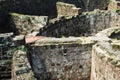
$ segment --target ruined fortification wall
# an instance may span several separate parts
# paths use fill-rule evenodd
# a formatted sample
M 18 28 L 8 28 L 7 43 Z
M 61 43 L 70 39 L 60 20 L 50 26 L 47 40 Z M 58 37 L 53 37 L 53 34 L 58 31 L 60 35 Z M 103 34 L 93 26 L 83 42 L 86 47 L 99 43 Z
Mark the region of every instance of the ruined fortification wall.
M 120 1 L 118 0 L 110 0 L 110 2 L 108 6 L 108 10 L 119 10 L 120 8 Z
M 1 80 L 10 79 L 12 78 L 11 71 L 12 57 L 13 53 L 12 55 L 13 52 L 12 45 L 13 47 L 12 42 L 12 33 L 7 33 L 5 34 L 0 34 L 0 78 Z
M 39 35 L 48 36 L 58 37 L 67 36 L 65 37 L 72 36 L 86 36 L 93 35 L 98 32 L 107 28 L 112 27 L 120 26 L 120 17 L 119 13 L 118 13 L 114 11 L 102 11 L 97 10 L 93 11 L 88 13 L 89 12 L 87 12 L 80 15 L 67 17 L 57 18 L 53 19 L 48 22 L 48 18 L 45 16 L 37 16 L 27 15 L 12 13 L 11 12 L 9 20 L 10 22 L 9 26 L 12 32 L 13 30 L 16 33 L 23 34 L 27 34 L 35 31 L 40 33 L 39 34 Z
M 3 10 L 7 11 L 20 13 L 27 14 L 40 15 L 44 15 L 53 16 L 57 15 L 56 4 L 57 1 L 60 1 L 72 4 L 74 4 L 78 7 L 84 9 L 82 10 L 87 10 L 102 9 L 106 9 L 107 5 L 108 7 L 109 0 L 43 0 L 45 1 L 41 0 L 28 0 L 30 1 L 24 0 L 2 0 L 1 2 L 0 0 L 0 5 Z
M 120 28 L 118 27 L 114 27 L 116 28 L 111 28 L 104 30 L 100 32 L 94 36 L 88 37 L 78 37 L 60 38 L 43 38 L 38 40 L 34 43 L 30 45 L 28 45 L 28 51 L 31 61 L 32 68 L 35 73 L 36 77 L 40 80 L 45 79 L 59 79 L 66 80 L 64 79 L 76 80 L 81 79 L 86 80 L 90 80 L 89 75 L 90 73 L 91 75 L 91 80 L 119 80 L 119 65 L 120 67 L 119 60 L 119 51 L 120 53 L 119 46 L 120 48 L 119 39 L 119 35 L 115 35 L 113 36 L 114 33 L 120 33 Z M 110 38 L 110 36 L 117 37 L 114 39 L 115 38 Z M 38 76 L 41 75 L 40 77 Z M 93 49 L 92 47 L 93 45 Z M 92 51 L 92 55 L 91 53 Z
M 97 44 L 93 46 L 92 51 L 92 58 L 91 63 L 92 61 L 91 72 L 91 80 L 119 80 L 120 78 L 120 60 L 119 62 L 120 58 L 119 59 L 120 53 L 119 55 L 120 51 L 120 46 L 119 35 L 114 35 L 114 36 L 111 34 L 114 33 L 120 33 L 120 28 L 111 28 L 106 30 L 105 30 L 100 33 L 96 34 L 98 35 L 102 36 L 100 37 L 104 36 L 108 37 L 112 35 L 113 37 L 116 37 L 116 38 L 110 38 L 110 41 L 106 42 L 105 41 L 97 43 Z
M 12 71 L 11 69 L 12 80 L 35 80 L 33 71 L 32 70 L 28 59 L 27 54 L 24 49 L 25 49 L 24 45 L 14 48 L 15 49 L 17 50 L 14 50 L 12 60 Z M 16 49 L 17 48 L 19 49 Z
M 106 8 L 109 2 L 108 0 L 90 0 L 92 1 L 88 0 L 43 0 L 45 1 L 37 0 L 28 0 L 30 1 L 22 0 L 23 1 L 19 0 L 3 0 L 1 1 L 0 2 L 0 11 L 3 12 L 7 12 L 8 15 L 9 12 L 14 13 L 20 13 L 26 15 L 30 15 L 28 16 L 35 15 L 33 16 L 38 15 L 38 16 L 40 15 L 49 16 L 50 18 L 54 16 L 57 16 L 57 12 L 56 5 L 57 1 L 65 2 L 71 4 L 75 5 L 76 7 L 75 11 L 73 10 L 75 9 L 71 9 L 74 11 L 68 11 L 71 12 L 71 13 L 77 11 L 76 9 L 81 8 L 82 8 L 83 12 L 85 9 L 86 11 L 93 10 L 96 8 L 101 9 L 105 9 L 105 6 Z M 0 25 L 3 27 L 0 27 L 0 32 L 15 32 L 17 35 L 21 29 L 22 31 L 22 28 L 19 30 L 16 29 L 18 28 L 14 27 L 18 24 L 19 26 L 19 23 L 15 24 L 11 25 L 13 26 L 11 28 L 8 23 L 9 21 L 9 16 L 7 15 L 0 14 L 1 16 L 0 21 Z M 79 10 L 78 12 L 75 13 L 79 14 Z M 13 21 L 14 23 L 14 20 L 10 20 Z M 8 29 L 3 29 L 6 28 Z M 66 8 L 68 8 L 67 6 Z M 16 20 L 15 22 L 17 22 Z M 101 4 L 98 4 L 99 3 Z M 88 9 L 89 8 L 91 9 Z M 9 25 L 6 25 L 7 24 Z
M 47 24 L 48 20 L 48 16 L 38 16 L 28 15 L 13 13 L 10 14 L 9 23 L 9 27 L 11 27 L 14 31 L 16 34 L 20 34 L 24 35 L 29 34 L 35 31 L 35 32 L 39 32 L 39 29 L 43 27 Z
M 57 2 L 56 5 L 57 9 L 57 13 L 58 17 L 64 16 L 68 16 L 79 15 L 81 12 L 82 14 L 82 9 L 81 8 L 77 8 L 74 4 L 70 4 L 61 2 Z
M 107 9 L 108 5 L 110 1 L 108 0 L 57 0 L 59 1 L 67 3 L 74 4 L 76 5 L 76 7 L 82 8 L 83 11 L 90 11 L 96 9 L 103 9 L 101 10 L 106 9 Z
M 120 73 L 119 75 L 120 71 L 120 67 L 119 63 L 118 54 L 117 56 L 115 55 L 119 53 L 119 48 L 118 50 L 117 48 L 118 51 L 114 51 L 117 50 L 111 46 L 114 46 L 109 43 L 104 43 L 106 42 L 102 43 L 101 43 L 97 45 L 93 46 L 92 55 L 92 65 L 91 76 L 91 80 L 119 80 L 120 78 Z
M 40 35 L 47 36 L 61 37 L 64 36 L 86 36 L 93 35 L 98 32 L 107 28 L 112 27 L 120 26 L 119 22 L 120 23 L 119 17 L 120 19 L 120 15 L 113 11 L 102 11 L 97 10 L 87 13 L 83 13 L 83 14 L 71 17 L 64 17 L 59 20 L 60 19 L 55 19 L 51 20 L 49 24 L 45 27 L 44 26 L 41 30 L 40 28 Z
M 51 38 L 44 38 L 37 41 L 33 44 L 28 46 L 28 53 L 30 57 L 31 61 L 31 65 L 35 74 L 35 75 L 38 79 L 39 80 L 43 80 L 47 79 L 51 80 L 55 79 L 68 80 L 79 80 L 77 79 L 84 80 L 90 80 L 91 61 L 91 54 L 92 42 L 87 42 L 86 39 L 83 38 L 84 41 L 85 39 L 85 43 L 83 40 L 82 42 L 82 38 L 67 38 L 63 39 Z

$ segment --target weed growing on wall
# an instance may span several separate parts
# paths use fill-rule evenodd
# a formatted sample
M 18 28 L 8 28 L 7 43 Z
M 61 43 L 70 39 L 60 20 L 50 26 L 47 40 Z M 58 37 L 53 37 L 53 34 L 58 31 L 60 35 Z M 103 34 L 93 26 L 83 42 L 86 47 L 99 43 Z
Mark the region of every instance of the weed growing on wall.
M 27 50 L 25 46 L 23 45 L 15 48 L 14 47 L 14 51 L 20 50 L 26 52 Z

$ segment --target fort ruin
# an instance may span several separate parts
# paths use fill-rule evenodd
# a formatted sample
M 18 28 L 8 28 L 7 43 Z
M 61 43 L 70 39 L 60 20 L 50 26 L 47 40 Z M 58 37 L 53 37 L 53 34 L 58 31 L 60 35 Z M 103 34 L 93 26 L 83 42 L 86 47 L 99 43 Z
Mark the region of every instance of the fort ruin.
M 67 0 L 53 0 L 45 1 L 38 0 L 34 1 L 32 0 L 28 1 L 22 0 L 24 1 L 12 0 L 14 1 L 6 0 L 0 2 L 1 15 L 0 16 L 0 33 L 1 31 L 0 38 L 0 80 L 119 80 L 120 78 L 120 54 L 119 56 L 120 50 L 120 12 L 119 1 L 117 0 L 73 0 L 75 1 Z M 32 36 L 42 36 L 34 42 L 29 44 L 25 44 L 25 41 L 21 42 L 22 38 L 23 39 Z

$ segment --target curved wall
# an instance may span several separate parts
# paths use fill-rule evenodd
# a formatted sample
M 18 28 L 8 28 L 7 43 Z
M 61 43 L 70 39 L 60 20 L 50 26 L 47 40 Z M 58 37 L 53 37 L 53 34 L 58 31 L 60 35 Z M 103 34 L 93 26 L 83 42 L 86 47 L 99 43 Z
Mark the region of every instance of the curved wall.
M 119 59 L 120 53 L 119 55 L 120 51 L 120 42 L 118 38 L 120 36 L 116 34 L 120 32 L 120 28 L 110 28 L 108 29 L 107 29 L 103 31 L 102 31 L 95 36 L 99 36 L 100 37 L 101 35 L 101 38 L 108 37 L 112 35 L 112 38 L 109 38 L 109 41 L 104 41 L 100 42 L 93 46 L 92 51 L 92 58 L 91 63 L 92 61 L 91 68 L 91 80 L 119 80 L 120 78 L 120 57 Z M 113 33 L 117 33 L 115 34 L 113 36 Z
M 119 80 L 120 78 L 120 73 L 119 75 L 120 71 L 120 67 L 119 62 L 120 64 L 119 58 L 118 60 L 120 50 L 116 48 L 114 48 L 112 47 L 114 46 L 109 43 L 103 42 L 105 43 L 100 43 L 94 46 L 93 45 L 92 54 L 92 65 L 91 76 L 91 80 Z M 120 46 L 120 45 L 118 46 L 119 48 Z

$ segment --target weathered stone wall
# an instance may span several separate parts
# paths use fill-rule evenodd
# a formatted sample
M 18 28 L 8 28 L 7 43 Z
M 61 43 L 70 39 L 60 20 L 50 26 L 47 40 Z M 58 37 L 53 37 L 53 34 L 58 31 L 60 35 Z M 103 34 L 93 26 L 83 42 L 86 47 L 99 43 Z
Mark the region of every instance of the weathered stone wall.
M 10 20 L 9 25 L 11 28 L 15 28 L 17 29 L 13 29 L 17 31 L 16 33 L 18 34 L 22 34 L 23 35 L 28 34 L 34 32 L 39 32 L 39 29 L 43 27 L 47 24 L 48 20 L 48 17 L 46 16 L 38 16 L 28 15 L 13 13 L 10 14 L 10 18 L 9 22 Z
M 111 28 L 107 29 L 103 31 L 102 31 L 99 33 L 95 35 L 98 36 L 102 38 L 107 37 L 109 37 L 109 39 L 111 40 L 105 41 L 100 42 L 93 46 L 92 51 L 92 59 L 91 63 L 92 61 L 91 72 L 91 80 L 119 80 L 120 78 L 120 57 L 119 59 L 120 53 L 119 55 L 120 51 L 120 45 L 119 38 L 120 36 L 116 34 L 120 32 L 120 28 Z M 113 35 L 113 33 L 117 33 L 115 34 Z M 111 38 L 113 37 L 115 37 L 113 38 Z M 112 37 L 111 36 L 110 38 L 111 35 Z
M 87 0 L 88 1 L 84 0 L 85 1 L 81 0 L 48 0 L 50 1 L 46 0 L 48 1 L 44 0 L 44 1 L 39 0 L 33 1 L 35 0 L 28 0 L 30 1 L 22 0 L 23 1 L 17 0 L 4 0 L 0 1 L 0 11 L 3 12 L 7 12 L 7 13 L 11 12 L 24 14 L 29 15 L 40 15 L 49 16 L 51 18 L 53 16 L 57 16 L 57 14 L 56 5 L 57 1 L 61 1 L 67 3 L 75 5 L 75 6 L 79 8 L 73 9 L 72 10 L 74 11 L 70 11 L 72 15 L 74 13 L 72 12 L 78 11 L 75 13 L 79 14 L 77 13 L 80 12 L 75 9 L 82 8 L 84 12 L 85 9 L 86 11 L 93 10 L 95 9 L 95 5 L 96 7 L 96 9 L 99 4 L 96 5 L 97 2 L 98 3 L 102 3 L 102 8 L 100 5 L 98 8 L 100 9 L 104 9 L 103 7 L 106 7 L 108 3 L 108 1 L 106 0 L 105 1 L 101 0 L 94 1 L 94 0 L 91 1 Z M 9 22 L 8 15 L 6 15 L 0 14 L 0 23 L 1 27 L 0 28 L 0 32 L 4 33 L 7 32 L 13 32 L 17 34 L 19 33 L 19 29 L 18 31 L 16 27 L 12 27 L 14 26 L 16 25 L 12 25 L 12 26 L 11 28 L 8 23 Z M 91 3 L 92 1 L 92 5 L 91 7 Z M 88 7 L 85 6 L 87 5 Z M 89 8 L 91 9 L 86 9 Z M 66 8 L 68 8 L 67 6 Z M 8 25 L 6 25 L 7 23 Z M 103 5 L 104 4 L 106 5 Z M 5 29 L 6 28 L 8 29 Z
M 59 1 L 67 3 L 74 4 L 78 7 L 83 9 L 83 11 L 90 11 L 95 9 L 99 9 L 103 10 L 107 9 L 109 2 L 109 0 L 59 0 Z
M 13 36 L 14 38 L 13 33 L 3 33 L 5 34 L 0 34 L 0 80 L 21 80 L 19 79 L 31 80 L 35 79 L 34 76 L 33 71 L 32 73 L 31 68 L 29 62 L 27 58 L 27 54 L 24 52 L 22 51 L 26 49 L 24 48 L 26 47 L 22 46 L 19 45 L 21 45 L 18 41 L 20 40 L 15 40 L 14 41 Z M 17 47 L 19 46 L 20 46 L 21 47 Z M 23 42 L 22 44 L 24 44 Z
M 11 71 L 12 58 L 13 52 L 12 45 L 13 47 L 12 42 L 12 33 L 8 33 L 4 34 L 0 34 L 0 80 L 11 79 L 12 78 Z
M 25 49 L 24 45 L 20 46 L 19 45 L 19 49 L 15 51 L 14 50 L 12 61 L 13 59 L 12 66 L 12 80 L 35 80 L 34 75 L 31 69 L 31 67 L 29 61 L 27 57 L 27 53 L 24 51 Z
M 82 38 L 67 38 L 63 39 L 49 38 L 44 38 L 37 41 L 33 44 L 28 46 L 28 53 L 30 57 L 32 67 L 36 77 L 39 79 L 37 80 L 54 80 L 52 79 L 57 80 L 76 80 L 90 80 L 90 76 L 91 62 L 91 47 L 93 43 L 89 41 L 87 43 L 86 39 Z M 82 43 L 82 39 L 84 40 Z
M 114 46 L 109 43 L 103 42 L 105 43 L 100 43 L 94 46 L 93 45 L 92 54 L 92 65 L 91 76 L 91 80 L 118 80 L 120 79 L 120 75 L 119 72 L 120 74 L 120 69 L 119 54 L 120 50 L 119 49 L 119 45 L 117 48 L 113 48 L 113 47 Z
M 110 0 L 110 2 L 108 6 L 108 10 L 120 10 L 120 1 L 118 0 Z
M 44 26 L 41 30 L 40 28 L 40 35 L 47 36 L 61 37 L 64 36 L 87 36 L 92 35 L 107 28 L 112 27 L 120 26 L 120 15 L 113 11 L 102 11 L 96 10 L 88 13 L 84 13 L 81 15 L 79 15 L 71 17 L 64 17 L 60 19 L 55 19 L 51 20 L 49 24 L 45 27 Z
M 70 4 L 61 2 L 57 2 L 56 4 L 57 8 L 57 13 L 58 17 L 64 16 L 68 16 L 79 15 L 81 12 L 82 14 L 82 12 L 81 8 L 77 8 L 74 4 Z

